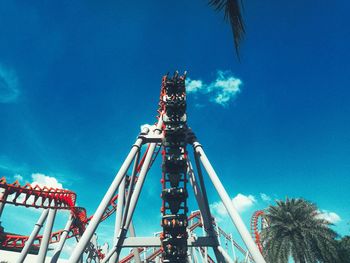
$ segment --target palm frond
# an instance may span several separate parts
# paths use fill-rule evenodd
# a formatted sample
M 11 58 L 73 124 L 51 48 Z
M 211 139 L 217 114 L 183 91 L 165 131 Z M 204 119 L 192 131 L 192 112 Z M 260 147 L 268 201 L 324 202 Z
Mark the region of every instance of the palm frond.
M 265 255 L 269 262 L 283 263 L 287 263 L 290 256 L 297 262 L 306 262 L 310 263 L 319 262 L 338 262 L 337 233 L 329 227 L 330 223 L 318 216 L 319 210 L 316 205 L 303 199 L 291 199 L 287 198 L 286 201 L 277 201 L 276 206 L 269 206 L 266 211 L 265 218 L 269 223 L 267 227 L 261 231 L 261 237 Z
M 220 11 L 224 10 L 224 14 L 225 20 L 229 21 L 230 24 L 232 29 L 235 47 L 238 58 L 239 58 L 239 52 L 240 44 L 243 38 L 245 33 L 245 29 L 242 14 L 241 15 L 242 0 L 209 0 L 209 3 L 215 10 Z

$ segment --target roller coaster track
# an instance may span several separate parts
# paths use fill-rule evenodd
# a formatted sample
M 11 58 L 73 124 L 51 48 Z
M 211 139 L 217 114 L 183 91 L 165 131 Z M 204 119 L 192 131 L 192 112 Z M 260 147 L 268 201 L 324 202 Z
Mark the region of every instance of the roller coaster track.
M 0 179 L 0 188 L 4 189 L 3 197 L 0 201 L 3 203 L 12 204 L 17 206 L 21 206 L 38 208 L 42 208 L 49 209 L 47 208 L 60 209 L 70 209 L 75 206 L 76 198 L 76 194 L 71 191 L 62 189 L 47 187 L 46 186 L 42 187 L 38 185 L 33 186 L 28 183 L 22 186 L 16 181 L 9 185 L 4 177 Z M 14 193 L 14 197 L 12 199 L 6 198 Z M 23 200 L 18 200 L 19 196 L 24 196 Z
M 259 211 L 255 211 L 251 219 L 251 233 L 253 238 L 261 253 L 263 252 L 263 246 L 262 246 L 260 233 L 262 228 L 263 228 L 263 224 L 264 216 L 265 214 L 263 210 L 257 210 Z M 260 230 L 259 227 L 259 220 L 261 220 L 260 223 Z
M 23 186 L 21 186 L 17 180 L 13 183 L 7 183 L 5 177 L 0 179 L 0 189 L 3 189 L 3 193 L 0 199 L 0 203 L 18 206 L 23 206 L 27 208 L 46 209 L 70 210 L 75 220 L 68 232 L 67 239 L 80 236 L 85 230 L 86 226 L 93 217 L 93 215 L 87 217 L 85 208 L 75 206 L 76 200 L 76 193 L 68 190 L 48 187 L 41 187 L 37 185 L 33 186 L 28 183 Z M 23 248 L 29 236 L 11 234 L 9 233 L 0 233 L 0 249 L 19 249 Z M 101 222 L 105 220 L 116 211 L 118 195 L 117 193 L 110 202 L 101 219 Z M 64 231 L 63 229 L 52 233 L 49 243 L 51 244 L 59 242 Z M 42 235 L 38 235 L 34 241 L 33 246 L 40 247 Z M 137 168 L 137 172 L 139 172 L 141 168 L 148 149 L 147 148 Z M 160 150 L 160 145 L 152 158 L 151 166 Z M 137 181 L 137 176 L 134 180 Z M 127 181 L 127 187 L 129 182 Z
M 163 231 L 161 235 L 161 240 L 163 252 L 163 262 L 185 262 L 187 257 L 187 225 L 188 227 L 187 214 L 188 210 L 187 203 L 187 199 L 188 195 L 187 190 L 187 153 L 186 149 L 187 141 L 186 95 L 185 88 L 185 82 L 186 74 L 180 77 L 176 71 L 173 77 L 166 75 L 162 78 L 161 99 L 161 110 L 164 123 L 162 127 L 164 131 L 163 149 L 162 154 L 163 158 L 162 167 L 162 209 L 161 207 L 162 217 L 161 226 L 163 227 Z
M 201 215 L 199 211 L 198 211 L 191 213 L 191 214 L 187 219 L 190 223 L 192 219 L 196 219 L 197 221 L 192 223 L 189 227 L 190 232 L 192 232 L 199 228 L 203 227 L 203 224 L 201 219 Z M 219 233 L 215 233 L 218 235 L 222 235 L 224 238 L 233 243 L 234 247 L 244 256 L 246 256 L 247 252 L 244 248 L 242 248 L 234 239 L 233 240 L 231 235 L 227 234 L 223 229 L 218 226 L 217 229 Z M 147 257 L 147 262 L 150 262 L 163 253 L 163 248 L 158 248 L 160 249 L 157 249 Z M 119 261 L 119 263 L 129 263 L 134 257 L 134 255 L 135 254 L 131 253 Z M 215 263 L 215 261 L 208 254 L 208 262 L 213 263 Z M 145 249 L 143 248 L 139 248 L 139 253 L 145 253 Z M 216 227 L 217 225 L 213 217 L 212 225 Z M 205 252 L 204 248 L 201 247 L 200 249 L 203 255 Z M 249 254 L 249 256 L 250 260 L 254 261 L 253 260 Z

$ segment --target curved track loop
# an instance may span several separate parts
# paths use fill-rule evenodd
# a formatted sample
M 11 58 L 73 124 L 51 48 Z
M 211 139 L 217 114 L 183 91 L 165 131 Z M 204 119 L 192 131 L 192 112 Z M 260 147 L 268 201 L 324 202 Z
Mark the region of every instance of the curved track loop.
M 4 189 L 4 192 L 0 202 L 20 206 L 39 208 L 43 208 L 48 209 L 48 208 L 59 209 L 70 209 L 75 206 L 76 198 L 76 194 L 73 192 L 68 190 L 48 187 L 41 187 L 37 185 L 33 187 L 31 184 L 28 183 L 22 187 L 17 180 L 14 183 L 10 184 L 7 183 L 5 177 L 0 178 L 0 188 Z M 23 197 L 23 199 L 18 197 Z
M 82 235 L 85 230 L 86 226 L 93 217 L 93 215 L 87 217 L 86 211 L 84 208 L 75 206 L 76 200 L 76 193 L 63 189 L 34 186 L 28 183 L 23 186 L 20 185 L 18 181 L 10 184 L 6 182 L 5 176 L 0 179 L 0 189 L 3 189 L 3 193 L 0 199 L 0 203 L 27 207 L 48 209 L 51 208 L 61 210 L 70 210 L 74 218 L 73 224 L 69 230 L 67 237 L 67 239 Z M 18 235 L 7 233 L 0 233 L 0 248 L 23 248 L 29 236 Z M 105 220 L 115 212 L 117 204 L 118 194 L 116 194 L 111 200 L 102 217 L 101 222 Z M 52 233 L 49 244 L 58 243 L 64 231 L 63 229 Z M 137 167 L 137 172 L 139 172 L 143 164 L 148 148 L 147 148 Z M 33 246 L 40 247 L 42 235 L 38 235 L 34 241 Z M 159 146 L 154 155 L 150 166 L 152 165 L 160 148 Z M 127 176 L 127 188 L 130 183 Z M 99 258 L 104 258 L 101 254 Z M 135 181 L 138 180 L 136 176 Z
M 263 249 L 261 241 L 260 233 L 263 226 L 264 214 L 265 216 L 265 214 L 263 210 L 257 210 L 259 211 L 255 211 L 251 219 L 251 233 L 253 238 L 259 249 L 261 253 L 263 253 Z M 259 220 L 261 220 L 260 227 L 261 227 L 259 230 Z
M 4 204 L 11 204 L 17 206 L 22 206 L 36 208 L 66 210 L 70 210 L 74 217 L 74 223 L 70 229 L 68 236 L 69 238 L 81 234 L 85 229 L 85 225 L 87 221 L 86 212 L 84 208 L 78 207 L 75 206 L 76 200 L 76 194 L 73 192 L 68 190 L 55 188 L 35 186 L 34 187 L 28 183 L 23 186 L 21 186 L 17 180 L 11 184 L 7 183 L 4 177 L 0 179 L 0 188 L 3 189 L 3 193 L 1 197 L 0 202 Z M 4 233 L 1 237 L 1 242 L 0 247 L 5 248 L 22 248 L 29 237 L 26 236 Z M 60 241 L 63 230 L 62 230 L 52 233 L 50 243 L 55 243 Z M 42 235 L 35 237 L 34 246 L 40 246 Z

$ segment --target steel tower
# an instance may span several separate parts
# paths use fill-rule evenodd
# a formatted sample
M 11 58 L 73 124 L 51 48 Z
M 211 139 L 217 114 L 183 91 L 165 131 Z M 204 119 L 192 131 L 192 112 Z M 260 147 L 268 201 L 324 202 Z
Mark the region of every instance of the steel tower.
M 173 76 L 165 75 L 162 80 L 157 119 L 156 125 L 143 128 L 105 194 L 93 216 L 87 217 L 85 209 L 75 206 L 76 200 L 76 193 L 66 190 L 60 189 L 33 187 L 29 184 L 21 187 L 17 182 L 9 185 L 4 178 L 0 179 L 0 189 L 4 190 L 0 198 L 0 217 L 6 203 L 11 204 L 44 209 L 30 236 L 16 235 L 0 230 L 0 248 L 16 250 L 21 252 L 18 262 L 23 262 L 30 250 L 35 248 L 39 256 L 39 263 L 44 261 L 49 244 L 58 242 L 52 263 L 56 262 L 67 238 L 76 237 L 78 241 L 69 259 L 68 263 L 76 263 L 81 261 L 83 254 L 87 252 L 90 258 L 102 263 L 109 262 L 141 262 L 140 253 L 146 254 L 147 248 L 159 248 L 145 260 L 152 260 L 160 256 L 162 262 L 192 262 L 190 256 L 196 249 L 203 255 L 202 262 L 215 262 L 206 252 L 207 247 L 212 247 L 217 262 L 234 262 L 221 245 L 219 238 L 220 234 L 241 252 L 245 254 L 245 250 L 233 241 L 232 237 L 219 228 L 211 215 L 202 168 L 204 169 L 226 208 L 228 214 L 247 248 L 246 259 L 251 259 L 257 263 L 266 263 L 260 251 L 233 205 L 229 196 L 192 130 L 187 126 L 185 78 L 187 73 L 180 75 L 176 71 Z M 152 237 L 136 237 L 132 220 L 147 174 L 160 150 L 162 154 L 162 174 L 161 211 L 162 215 L 161 224 L 162 230 L 160 234 Z M 116 213 L 114 240 L 113 245 L 105 255 L 101 254 L 96 242 L 95 232 L 101 222 L 114 213 Z M 57 210 L 70 210 L 70 215 L 64 230 L 52 233 L 52 227 Z M 195 212 L 188 216 L 187 200 L 188 196 L 188 186 L 193 188 L 194 196 L 200 212 Z M 121 248 L 133 248 L 133 253 L 119 261 Z M 204 227 L 204 236 L 197 236 L 192 233 L 198 227 Z M 192 146 L 194 161 L 193 166 L 188 151 L 188 146 Z M 40 229 L 47 220 L 43 236 L 38 235 Z M 147 150 L 142 154 L 143 145 L 147 146 Z M 19 195 L 24 195 L 24 199 L 19 202 Z M 37 240 L 40 244 L 34 245 Z M 194 223 L 194 218 L 199 221 Z
M 116 262 L 123 247 L 139 247 L 160 246 L 163 250 L 163 262 L 186 262 L 187 250 L 188 246 L 212 247 L 218 262 L 230 262 L 230 259 L 220 245 L 211 223 L 212 217 L 210 211 L 201 165 L 202 164 L 219 195 L 228 213 L 255 262 L 264 263 L 265 261 L 238 213 L 232 203 L 230 198 L 209 161 L 201 145 L 197 140 L 191 129 L 187 127 L 186 106 L 186 95 L 185 84 L 186 72 L 182 77 L 176 72 L 173 77 L 163 76 L 157 122 L 153 128 L 144 128 L 141 132 L 102 200 L 89 224 L 69 259 L 69 263 L 75 263 L 79 260 L 95 231 L 105 210 L 117 189 L 120 195 L 125 195 L 125 176 L 134 159 L 134 163 L 131 175 L 131 185 L 125 201 L 125 208 L 120 213 L 116 223 L 116 230 L 115 243 L 101 263 L 107 262 L 111 258 Z M 163 202 L 162 211 L 162 222 L 163 232 L 160 238 L 139 238 L 126 236 L 148 171 L 153 161 L 156 147 L 163 145 L 163 172 L 162 181 L 163 185 L 162 198 Z M 188 238 L 187 231 L 187 173 L 192 184 L 197 202 L 203 218 L 203 222 L 207 235 L 194 240 Z M 194 153 L 198 177 L 195 176 L 193 168 L 186 151 L 186 145 L 192 145 Z M 148 144 L 147 152 L 142 160 L 141 168 L 139 162 L 140 150 L 142 144 Z

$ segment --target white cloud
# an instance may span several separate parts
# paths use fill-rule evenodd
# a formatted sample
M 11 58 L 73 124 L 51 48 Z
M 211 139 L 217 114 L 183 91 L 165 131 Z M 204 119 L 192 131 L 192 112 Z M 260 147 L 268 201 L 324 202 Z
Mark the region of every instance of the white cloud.
M 222 202 L 215 202 L 211 204 L 210 205 L 210 209 L 214 215 L 215 217 L 219 217 L 220 218 L 226 216 L 227 213 L 225 208 Z
M 14 179 L 19 181 L 19 182 L 23 181 L 23 176 L 22 176 L 19 174 L 15 174 L 14 177 Z
M 39 173 L 33 173 L 32 176 L 33 181 L 31 184 L 33 187 L 37 185 L 38 185 L 41 187 L 45 186 L 55 188 L 63 189 L 63 188 L 62 184 L 58 182 L 58 180 L 54 177 L 47 176 L 43 174 Z
M 265 202 L 270 202 L 272 200 L 271 197 L 264 193 L 260 193 L 260 195 L 261 199 Z
M 12 70 L 8 69 L 1 65 L 0 66 L 0 103 L 10 103 L 15 101 L 18 97 L 20 92 L 19 93 L 18 84 L 18 79 L 16 75 Z
M 226 72 L 220 71 L 218 71 L 218 76 L 215 82 L 211 83 L 208 87 L 209 92 L 214 92 L 214 98 L 213 98 L 215 102 L 223 106 L 227 105 L 228 101 L 236 97 L 236 96 L 241 90 L 240 91 L 240 86 L 243 82 L 241 80 L 230 75 Z
M 223 106 L 227 106 L 230 100 L 234 99 L 241 90 L 240 87 L 242 85 L 242 81 L 239 79 L 234 77 L 230 72 L 226 71 L 218 71 L 216 80 L 208 84 L 204 84 L 202 80 L 191 80 L 189 77 L 186 81 L 186 89 L 189 94 L 194 93 L 200 93 L 205 94 L 209 96 L 211 101 L 218 104 Z
M 189 77 L 186 81 L 186 91 L 189 93 L 193 93 L 197 92 L 203 88 L 204 86 L 203 87 L 203 82 L 200 80 L 191 80 Z
M 240 193 L 237 196 L 232 199 L 233 204 L 238 211 L 239 212 L 243 212 L 250 208 L 252 206 L 253 206 L 255 202 L 256 204 L 256 200 L 254 196 L 252 195 L 250 195 L 246 196 Z
M 246 211 L 250 208 L 257 202 L 254 196 L 253 195 L 249 195 L 247 196 L 240 193 L 235 196 L 235 197 L 231 199 L 234 206 L 237 210 L 237 211 L 241 213 Z M 227 216 L 227 214 L 226 209 L 224 205 L 221 201 L 219 202 L 215 202 L 211 204 L 210 203 L 210 208 L 214 215 L 217 219 L 218 221 L 222 221 L 223 218 Z
M 341 221 L 341 217 L 337 214 L 335 212 L 331 212 L 326 210 L 323 210 L 319 211 L 318 217 L 324 219 L 333 224 L 335 224 Z

